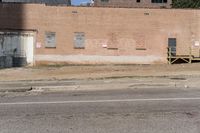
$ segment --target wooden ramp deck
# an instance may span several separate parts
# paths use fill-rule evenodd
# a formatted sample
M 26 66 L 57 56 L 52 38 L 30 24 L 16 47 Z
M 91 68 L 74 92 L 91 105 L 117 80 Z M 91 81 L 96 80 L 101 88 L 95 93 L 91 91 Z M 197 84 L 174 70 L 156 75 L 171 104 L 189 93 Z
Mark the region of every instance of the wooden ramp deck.
M 195 57 L 192 55 L 192 51 L 190 47 L 190 51 L 188 55 L 173 55 L 171 49 L 172 48 L 168 48 L 168 64 L 173 64 L 179 60 L 181 60 L 187 63 L 192 63 L 194 61 L 200 61 L 200 57 Z

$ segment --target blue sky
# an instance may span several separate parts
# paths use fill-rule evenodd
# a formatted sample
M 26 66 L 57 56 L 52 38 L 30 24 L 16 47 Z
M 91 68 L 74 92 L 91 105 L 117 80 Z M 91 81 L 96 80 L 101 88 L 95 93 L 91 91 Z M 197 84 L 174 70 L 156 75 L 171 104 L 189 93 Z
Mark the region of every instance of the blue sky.
M 73 6 L 74 5 L 78 5 L 83 2 L 89 2 L 91 0 L 71 0 Z

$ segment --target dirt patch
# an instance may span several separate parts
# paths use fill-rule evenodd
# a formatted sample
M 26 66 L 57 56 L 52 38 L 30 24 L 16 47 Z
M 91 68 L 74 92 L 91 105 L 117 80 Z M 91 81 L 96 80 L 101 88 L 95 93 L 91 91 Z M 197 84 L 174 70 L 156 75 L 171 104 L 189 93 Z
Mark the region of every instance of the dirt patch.
M 106 78 L 113 77 L 111 78 L 120 77 L 141 77 L 146 76 L 151 77 L 158 76 L 162 77 L 169 76 L 179 76 L 181 80 L 185 80 L 181 77 L 184 76 L 200 76 L 200 64 L 190 64 L 172 65 L 168 65 L 164 64 L 166 65 L 96 65 L 98 66 L 92 65 L 84 65 L 64 66 L 44 67 L 22 68 L 0 69 L 0 81 L 21 80 L 52 80 L 73 79 L 89 79 L 102 78 Z M 178 80 L 180 79 L 175 79 Z

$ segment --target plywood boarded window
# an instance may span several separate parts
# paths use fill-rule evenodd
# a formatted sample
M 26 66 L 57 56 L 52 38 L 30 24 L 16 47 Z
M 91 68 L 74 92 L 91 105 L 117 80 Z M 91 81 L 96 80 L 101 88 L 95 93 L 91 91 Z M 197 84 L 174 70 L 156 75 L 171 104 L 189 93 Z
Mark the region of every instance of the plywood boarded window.
M 108 43 L 108 49 L 111 50 L 117 50 L 118 48 L 118 41 L 117 34 L 115 33 L 111 33 L 109 34 L 108 35 L 109 38 Z
M 48 48 L 55 48 L 56 46 L 56 33 L 54 32 L 45 32 L 45 42 L 46 40 L 45 47 Z
M 75 32 L 74 35 L 75 33 L 74 42 L 74 48 L 81 49 L 85 48 L 85 33 L 83 32 Z
M 146 50 L 145 37 L 144 35 L 137 35 L 136 38 L 136 50 Z

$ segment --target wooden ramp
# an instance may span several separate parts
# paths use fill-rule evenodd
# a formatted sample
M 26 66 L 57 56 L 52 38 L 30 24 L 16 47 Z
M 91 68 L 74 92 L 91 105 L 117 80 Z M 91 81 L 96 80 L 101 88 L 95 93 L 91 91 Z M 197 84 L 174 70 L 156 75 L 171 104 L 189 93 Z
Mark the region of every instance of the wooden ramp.
M 190 51 L 188 55 L 174 55 L 172 52 L 172 48 L 168 48 L 168 64 L 174 64 L 175 63 L 179 60 L 181 60 L 185 62 L 186 63 L 191 63 L 195 61 L 200 61 L 200 57 L 194 57 L 192 54 L 192 50 L 190 47 Z

